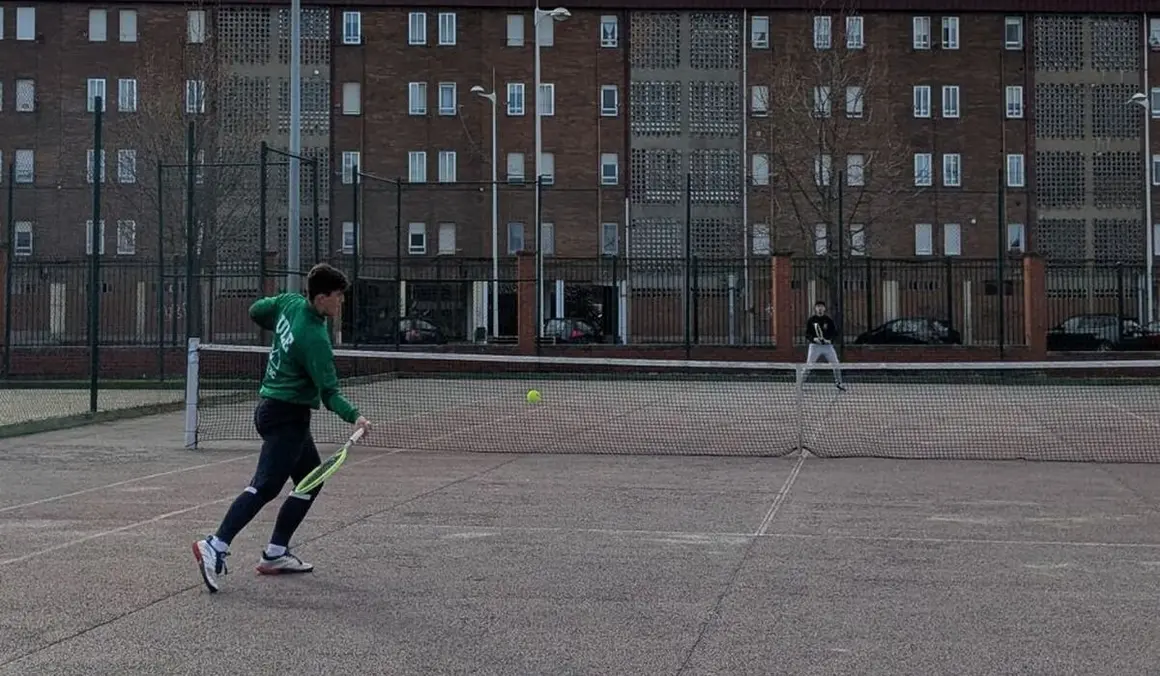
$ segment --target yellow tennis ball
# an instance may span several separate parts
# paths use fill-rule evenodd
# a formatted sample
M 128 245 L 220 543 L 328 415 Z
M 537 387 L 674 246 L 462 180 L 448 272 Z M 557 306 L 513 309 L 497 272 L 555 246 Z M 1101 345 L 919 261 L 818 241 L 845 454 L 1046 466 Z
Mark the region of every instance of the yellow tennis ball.
M 529 403 L 538 403 L 541 399 L 541 394 L 538 390 L 532 389 L 527 392 L 526 398 Z

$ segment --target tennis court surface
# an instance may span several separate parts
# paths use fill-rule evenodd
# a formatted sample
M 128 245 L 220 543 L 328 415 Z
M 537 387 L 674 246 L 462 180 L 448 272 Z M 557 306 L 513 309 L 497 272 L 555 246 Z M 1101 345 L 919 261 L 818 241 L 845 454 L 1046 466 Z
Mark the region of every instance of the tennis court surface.
M 0 675 L 54 674 L 617 674 L 1139 674 L 1153 672 L 1160 643 L 1155 622 L 1160 599 L 1160 464 L 663 455 L 507 454 L 359 448 L 326 488 L 293 545 L 316 568 L 314 575 L 259 579 L 252 567 L 277 509 L 272 504 L 236 542 L 222 594 L 205 593 L 189 553 L 189 542 L 210 530 L 250 475 L 255 448 L 246 442 L 220 442 L 192 451 L 182 448 L 182 416 L 174 414 L 0 441 L 0 605 Z

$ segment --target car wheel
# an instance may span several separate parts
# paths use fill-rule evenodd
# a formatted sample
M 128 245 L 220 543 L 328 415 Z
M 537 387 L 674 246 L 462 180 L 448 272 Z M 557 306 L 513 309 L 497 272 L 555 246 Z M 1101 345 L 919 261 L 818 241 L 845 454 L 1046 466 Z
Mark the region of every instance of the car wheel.
M 1104 352 L 1111 351 L 1112 347 L 1110 343 L 1106 341 L 1101 341 L 1097 344 L 1096 351 L 1100 352 Z

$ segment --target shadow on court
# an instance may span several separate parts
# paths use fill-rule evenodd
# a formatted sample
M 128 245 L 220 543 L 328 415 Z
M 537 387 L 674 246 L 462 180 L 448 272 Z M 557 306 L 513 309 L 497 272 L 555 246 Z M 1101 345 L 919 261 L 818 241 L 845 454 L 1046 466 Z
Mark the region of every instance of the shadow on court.
M 180 416 L 174 415 L 0 441 L 0 605 L 0 674 L 196 674 L 240 671 L 257 674 L 839 674 L 1148 673 L 1160 646 L 1154 626 L 1160 558 L 1160 466 L 835 459 L 393 453 L 358 448 L 326 489 L 295 540 L 296 552 L 318 567 L 314 575 L 259 579 L 252 568 L 277 511 L 272 504 L 237 541 L 221 594 L 204 592 L 188 544 L 212 529 L 253 468 L 252 447 L 187 451 L 179 448 Z

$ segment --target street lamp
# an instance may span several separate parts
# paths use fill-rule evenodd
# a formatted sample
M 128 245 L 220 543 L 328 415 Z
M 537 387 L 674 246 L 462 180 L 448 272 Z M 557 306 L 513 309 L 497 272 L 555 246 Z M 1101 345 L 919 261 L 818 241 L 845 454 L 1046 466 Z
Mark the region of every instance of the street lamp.
M 498 195 L 497 172 L 498 134 L 497 109 L 497 96 L 495 92 L 486 92 L 482 86 L 477 85 L 471 88 L 471 92 L 490 102 L 491 108 L 492 135 L 491 152 L 491 185 L 492 207 L 491 221 L 492 255 L 491 312 L 493 338 L 498 337 L 499 319 L 498 266 L 499 255 L 498 242 Z
M 1154 249 L 1154 227 L 1152 221 L 1152 172 L 1150 135 L 1151 117 L 1151 108 L 1148 95 L 1138 92 L 1132 96 L 1127 103 L 1134 103 L 1140 105 L 1144 110 L 1144 140 L 1145 189 L 1146 263 L 1147 303 L 1147 322 L 1151 323 L 1155 318 L 1154 309 L 1154 271 L 1153 267 Z
M 539 314 L 537 335 L 544 337 L 544 304 L 542 227 L 540 214 L 542 159 L 541 73 L 541 42 L 539 24 L 544 20 L 562 21 L 570 17 L 570 12 L 561 6 L 551 10 L 541 10 L 537 3 L 534 12 L 534 35 L 535 43 L 534 59 L 535 127 L 534 138 L 536 187 L 534 204 L 535 216 L 537 276 L 537 289 Z

